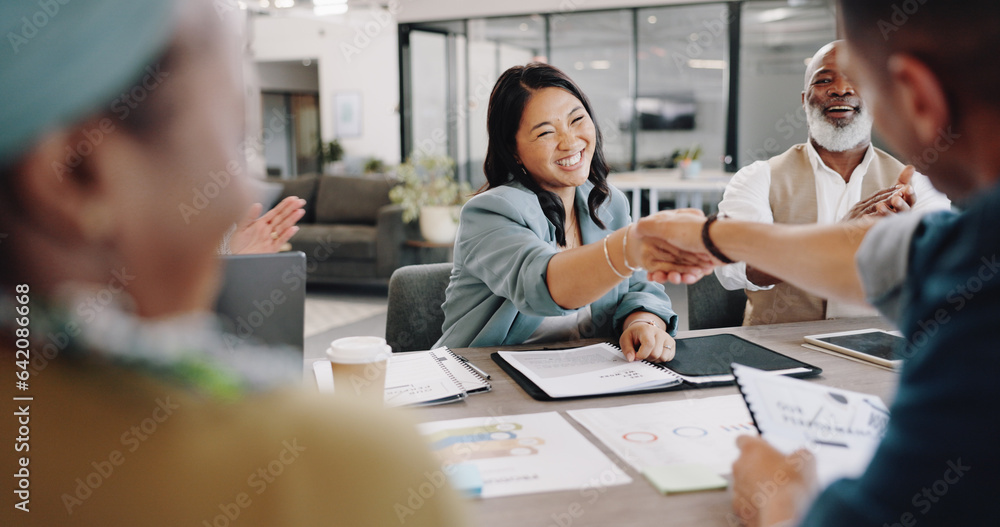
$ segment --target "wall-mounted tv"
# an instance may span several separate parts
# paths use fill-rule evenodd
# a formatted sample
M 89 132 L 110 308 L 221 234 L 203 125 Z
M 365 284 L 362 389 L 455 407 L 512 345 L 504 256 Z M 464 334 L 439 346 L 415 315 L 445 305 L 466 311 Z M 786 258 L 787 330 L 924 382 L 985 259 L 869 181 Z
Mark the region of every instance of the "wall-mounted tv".
M 696 102 L 693 94 L 667 94 L 665 95 L 650 95 L 636 97 L 635 106 L 639 130 L 695 130 L 696 118 Z M 631 124 L 632 114 L 632 106 L 630 98 L 620 101 L 620 117 L 619 122 L 622 130 L 628 130 Z

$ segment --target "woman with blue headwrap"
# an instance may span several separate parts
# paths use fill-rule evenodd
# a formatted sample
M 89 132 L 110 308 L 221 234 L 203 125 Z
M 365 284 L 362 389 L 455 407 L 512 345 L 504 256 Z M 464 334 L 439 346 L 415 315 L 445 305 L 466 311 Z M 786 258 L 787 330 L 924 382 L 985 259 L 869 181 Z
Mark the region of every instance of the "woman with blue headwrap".
M 223 525 L 389 525 L 399 521 L 397 505 L 437 470 L 414 431 L 376 410 L 353 407 L 276 386 L 275 372 L 301 377 L 301 363 L 291 365 L 256 347 L 229 352 L 206 316 L 218 284 L 217 242 L 250 205 L 242 179 L 232 176 L 223 186 L 209 176 L 243 161 L 238 145 L 243 136 L 238 43 L 226 27 L 227 11 L 239 12 L 234 2 L 143 0 L 52 1 L 0 3 L 0 33 L 8 37 L 0 52 L 0 92 L 4 96 L 0 133 L 0 377 L 3 381 L 3 435 L 12 447 L 2 458 L 4 474 L 14 474 L 14 504 L 5 499 L 1 525 Z M 408 525 L 454 525 L 460 522 L 452 492 L 446 486 L 404 516 Z M 193 195 L 211 185 L 222 187 L 197 215 L 182 215 Z

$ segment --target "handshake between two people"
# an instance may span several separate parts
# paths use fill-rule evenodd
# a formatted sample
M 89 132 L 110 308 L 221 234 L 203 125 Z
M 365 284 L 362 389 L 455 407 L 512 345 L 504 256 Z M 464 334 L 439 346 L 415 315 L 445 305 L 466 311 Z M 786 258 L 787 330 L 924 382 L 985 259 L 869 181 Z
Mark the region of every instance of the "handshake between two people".
M 765 224 L 744 223 L 737 236 L 730 234 L 722 246 L 716 244 L 712 235 L 712 225 L 706 226 L 708 219 L 700 209 L 679 209 L 659 212 L 639 220 L 633 230 L 641 242 L 641 265 L 648 271 L 648 279 L 658 282 L 670 282 L 676 284 L 693 284 L 713 271 L 715 267 L 742 260 L 759 251 L 768 251 L 767 247 L 782 243 L 781 239 L 772 239 L 767 234 Z M 914 171 L 913 166 L 906 166 L 893 186 L 875 192 L 857 203 L 842 220 L 846 222 L 855 222 L 862 226 L 872 219 L 909 210 L 915 205 L 916 195 L 910 184 Z M 767 243 L 753 243 L 757 240 L 763 242 L 766 237 Z

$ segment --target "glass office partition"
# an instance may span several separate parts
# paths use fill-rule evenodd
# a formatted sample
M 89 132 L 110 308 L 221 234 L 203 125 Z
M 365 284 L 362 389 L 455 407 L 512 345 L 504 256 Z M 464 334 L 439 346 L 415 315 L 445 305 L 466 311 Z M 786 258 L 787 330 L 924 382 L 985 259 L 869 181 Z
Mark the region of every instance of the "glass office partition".
M 836 38 L 836 17 L 832 7 L 820 5 L 806 6 L 791 6 L 786 1 L 769 1 L 744 4 L 743 11 L 739 119 L 739 150 L 737 158 L 741 167 L 758 160 L 767 159 L 786 150 L 792 145 L 806 141 L 808 136 L 804 112 L 801 103 L 806 62 L 820 47 Z
M 407 151 L 428 144 L 435 152 L 451 154 L 459 163 L 460 175 L 477 187 L 483 183 L 482 164 L 487 147 L 486 116 L 489 95 L 497 78 L 508 67 L 533 61 L 548 62 L 567 72 L 591 98 L 596 119 L 605 137 L 605 153 L 614 171 L 668 166 L 675 151 L 700 146 L 705 169 L 739 168 L 756 159 L 766 159 L 807 138 L 800 98 L 806 58 L 835 37 L 835 12 L 828 1 L 796 2 L 764 0 L 696 3 L 655 7 L 610 9 L 402 24 L 400 44 L 403 116 L 401 137 Z
M 426 155 L 448 155 L 448 70 L 447 66 L 448 34 L 416 30 L 410 33 L 411 58 L 412 62 L 411 106 L 413 142 L 413 149 L 421 152 Z M 403 152 L 408 156 L 413 152 Z
M 604 150 L 608 162 L 616 172 L 632 169 L 632 155 L 631 114 L 628 110 L 632 100 L 633 11 L 628 9 L 610 11 L 560 14 L 550 16 L 550 63 L 566 72 L 580 87 L 591 101 L 595 120 L 604 135 Z
M 639 9 L 637 19 L 638 36 L 636 117 L 637 121 L 637 163 L 641 169 L 670 166 L 673 152 L 699 146 L 703 151 L 702 159 L 704 168 L 721 169 L 723 164 L 727 95 L 726 75 L 728 39 L 728 19 L 729 7 L 725 4 Z
M 486 119 L 489 97 L 497 79 L 509 67 L 539 60 L 545 60 L 545 21 L 543 16 L 531 16 L 468 20 L 468 86 L 466 104 L 468 119 L 468 138 L 469 152 L 468 175 L 473 188 L 478 188 L 486 182 L 482 169 L 488 142 Z

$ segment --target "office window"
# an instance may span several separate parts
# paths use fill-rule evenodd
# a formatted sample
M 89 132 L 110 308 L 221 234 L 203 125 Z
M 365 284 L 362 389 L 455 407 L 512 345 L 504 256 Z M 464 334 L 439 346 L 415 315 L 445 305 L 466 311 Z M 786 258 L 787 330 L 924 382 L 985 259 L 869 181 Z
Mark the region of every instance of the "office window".
M 624 10 L 550 15 L 550 63 L 566 72 L 576 82 L 591 101 L 594 113 L 593 117 L 604 135 L 604 150 L 608 162 L 615 171 L 630 170 L 632 163 L 632 138 L 629 127 L 630 123 L 628 117 L 622 118 L 621 107 L 630 105 L 633 46 L 633 10 Z
M 492 89 L 500 75 L 510 67 L 545 59 L 545 18 L 541 15 L 468 20 L 468 84 L 466 106 L 468 118 L 469 152 L 468 175 L 474 189 L 486 183 L 482 168 L 488 143 L 486 121 L 489 99 Z
M 835 14 L 832 7 L 820 6 L 791 6 L 786 1 L 769 1 L 744 4 L 743 11 L 739 119 L 739 150 L 737 158 L 741 168 L 757 160 L 767 159 L 786 150 L 792 145 L 806 141 L 808 134 L 800 95 L 804 88 L 804 74 L 807 60 L 823 45 L 836 39 Z
M 415 30 L 410 33 L 410 41 L 413 64 L 412 73 L 412 119 L 414 148 L 428 155 L 448 155 L 447 133 L 448 129 L 448 101 L 447 34 Z M 404 152 L 407 156 L 413 152 Z
M 675 150 L 685 150 L 697 145 L 702 148 L 703 167 L 720 170 L 723 164 L 727 95 L 726 73 L 728 44 L 728 7 L 725 3 L 694 6 L 641 9 L 637 11 L 638 42 L 637 97 L 635 103 L 637 126 L 636 162 L 640 168 L 667 167 Z M 632 108 L 624 106 L 623 114 Z

